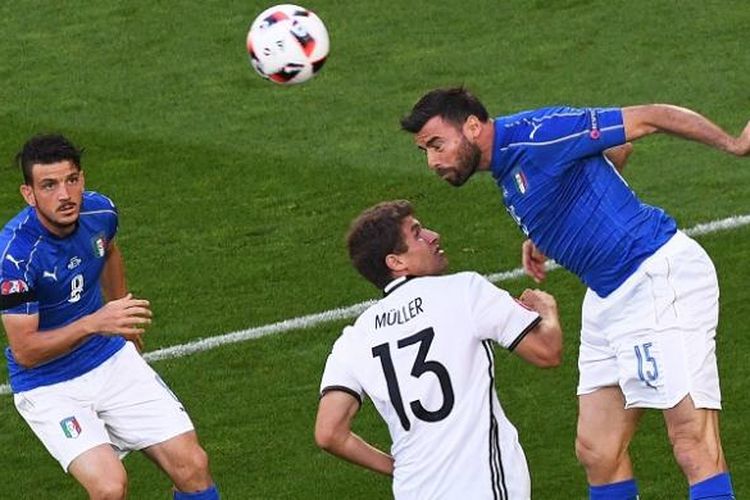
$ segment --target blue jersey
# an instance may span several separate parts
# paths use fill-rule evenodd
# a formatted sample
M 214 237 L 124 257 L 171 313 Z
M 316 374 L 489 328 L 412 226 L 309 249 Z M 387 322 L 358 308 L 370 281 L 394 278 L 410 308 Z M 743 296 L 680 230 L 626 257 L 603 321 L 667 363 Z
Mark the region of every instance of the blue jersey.
M 39 331 L 43 332 L 64 326 L 102 308 L 103 301 L 99 280 L 104 264 L 107 245 L 116 235 L 118 215 L 114 204 L 103 195 L 93 192 L 84 192 L 78 227 L 70 236 L 60 238 L 47 231 L 37 218 L 35 210 L 31 207 L 24 209 L 4 227 L 0 235 L 0 314 L 39 315 Z M 116 353 L 126 342 L 121 336 L 92 335 L 68 353 L 33 368 L 25 368 L 16 362 L 9 347 L 5 352 L 8 366 L 11 386 L 15 393 L 68 380 L 88 372 Z
M 494 123 L 495 132 L 491 166 L 493 176 L 503 193 L 504 203 L 508 211 L 531 240 L 543 253 L 580 277 L 583 282 L 600 296 L 606 297 L 628 278 L 644 260 L 665 243 L 678 230 L 675 221 L 661 209 L 642 203 L 603 154 L 603 150 L 625 143 L 625 135 L 621 109 L 607 109 L 557 107 L 534 110 L 497 118 Z

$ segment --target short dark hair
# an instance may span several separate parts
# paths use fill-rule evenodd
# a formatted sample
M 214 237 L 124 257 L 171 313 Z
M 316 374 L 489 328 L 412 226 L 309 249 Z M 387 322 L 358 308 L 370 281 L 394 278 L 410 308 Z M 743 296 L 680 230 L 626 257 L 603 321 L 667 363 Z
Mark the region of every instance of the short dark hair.
M 393 278 L 391 269 L 387 266 L 385 260 L 387 255 L 405 253 L 408 249 L 402 231 L 402 223 L 409 216 L 415 214 L 412 205 L 406 200 L 382 202 L 365 210 L 352 222 L 347 237 L 347 243 L 350 259 L 353 265 L 362 276 L 379 288 L 384 288 Z
M 481 102 L 464 87 L 434 89 L 427 93 L 414 105 L 409 115 L 402 118 L 400 122 L 403 130 L 413 133 L 418 133 L 424 126 L 426 122 L 435 116 L 439 116 L 448 122 L 461 127 L 469 116 L 475 115 L 481 122 L 488 122 L 489 114 Z
M 29 139 L 15 157 L 16 162 L 23 172 L 24 183 L 31 186 L 33 181 L 32 170 L 33 165 L 38 164 L 50 164 L 67 160 L 74 164 L 79 171 L 81 167 L 81 157 L 84 151 L 83 149 L 79 149 L 70 141 L 62 135 L 58 134 L 47 134 L 43 135 L 37 135 Z

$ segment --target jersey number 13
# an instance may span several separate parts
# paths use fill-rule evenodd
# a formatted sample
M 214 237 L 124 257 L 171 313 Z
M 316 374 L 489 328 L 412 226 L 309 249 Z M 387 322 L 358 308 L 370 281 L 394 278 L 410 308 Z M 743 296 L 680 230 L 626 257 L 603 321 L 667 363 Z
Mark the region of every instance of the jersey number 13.
M 437 422 L 447 417 L 453 409 L 455 398 L 449 374 L 445 366 L 438 362 L 425 360 L 434 337 L 434 330 L 429 327 L 397 342 L 397 348 L 401 349 L 414 344 L 419 344 L 418 352 L 411 370 L 411 377 L 420 378 L 425 372 L 431 372 L 436 375 L 443 395 L 443 402 L 440 408 L 434 411 L 426 410 L 419 400 L 411 401 L 409 405 L 415 417 L 426 422 Z M 405 410 L 388 343 L 385 343 L 372 348 L 372 355 L 380 360 L 386 380 L 389 396 L 391 401 L 403 427 L 406 431 L 410 430 L 411 424 Z

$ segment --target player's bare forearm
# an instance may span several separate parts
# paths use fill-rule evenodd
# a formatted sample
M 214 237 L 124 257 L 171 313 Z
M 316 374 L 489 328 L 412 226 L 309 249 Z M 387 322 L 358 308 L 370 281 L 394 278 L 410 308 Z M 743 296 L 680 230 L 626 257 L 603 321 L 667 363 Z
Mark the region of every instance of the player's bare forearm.
M 27 368 L 36 366 L 68 352 L 89 336 L 94 334 L 113 335 L 121 335 L 127 339 L 136 341 L 144 331 L 143 326 L 150 323 L 151 314 L 148 301 L 133 298 L 128 293 L 125 297 L 108 303 L 97 311 L 57 329 L 40 331 L 38 315 L 14 314 L 3 314 L 2 320 L 9 342 L 10 347 L 17 362 Z
M 351 462 L 379 473 L 392 476 L 393 468 L 393 458 L 369 444 L 351 431 L 351 424 L 360 407 L 360 401 L 347 392 L 332 390 L 324 394 L 320 400 L 315 426 L 315 439 L 318 446 L 330 453 Z
M 531 332 L 529 332 L 515 349 L 515 353 L 527 361 L 539 367 L 552 367 L 559 366 L 562 361 L 562 330 L 559 319 L 559 315 L 556 302 L 553 296 L 540 290 L 534 290 L 526 289 L 519 299 L 523 304 L 539 313 L 541 320 Z
M 732 136 L 707 118 L 696 112 L 689 109 L 671 105 L 661 104 L 650 105 L 633 106 L 623 108 L 623 119 L 625 128 L 626 140 L 633 141 L 650 134 L 660 132 L 667 133 L 705 144 L 725 152 L 739 156 L 745 156 L 750 154 L 750 122 L 738 137 Z
M 112 240 L 107 247 L 107 254 L 100 278 L 100 283 L 103 295 L 106 301 L 110 301 L 123 298 L 127 293 L 127 285 L 125 275 L 124 259 L 118 245 Z M 145 347 L 144 339 L 140 334 L 132 335 L 121 335 L 128 340 L 133 342 L 139 352 L 143 352 Z
M 86 317 L 80 319 L 60 328 L 43 332 L 38 331 L 38 315 L 7 314 L 2 316 L 3 325 L 7 334 L 11 350 L 17 363 L 26 368 L 33 368 L 70 351 L 83 340 L 93 333 L 90 323 Z
M 344 438 L 339 441 L 332 442 L 330 447 L 323 448 L 328 452 L 341 458 L 358 465 L 387 476 L 392 476 L 393 472 L 393 458 L 389 455 L 369 444 L 356 434 L 350 432 Z
M 100 277 L 100 283 L 105 300 L 109 301 L 121 298 L 125 296 L 127 292 L 127 288 L 124 262 L 121 251 L 115 241 L 111 241 L 108 246 L 107 250 L 106 259 Z

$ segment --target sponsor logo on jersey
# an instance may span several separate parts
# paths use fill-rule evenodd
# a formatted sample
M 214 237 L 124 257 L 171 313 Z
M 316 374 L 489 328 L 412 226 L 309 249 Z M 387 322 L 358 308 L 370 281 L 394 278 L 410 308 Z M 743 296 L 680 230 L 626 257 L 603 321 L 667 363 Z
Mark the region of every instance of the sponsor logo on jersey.
M 106 247 L 107 243 L 104 235 L 100 233 L 91 240 L 95 257 L 100 258 L 104 257 L 106 251 Z
M 60 425 L 66 437 L 71 439 L 76 438 L 81 434 L 82 430 L 80 425 L 74 415 L 64 419 L 60 421 Z
M 525 194 L 528 188 L 528 182 L 526 176 L 520 168 L 513 171 L 513 178 L 515 182 L 516 186 L 518 190 L 522 195 Z
M 56 267 L 52 270 L 54 271 L 49 271 L 43 270 L 43 274 L 42 277 L 51 279 L 56 282 L 58 281 L 56 274 Z
M 75 256 L 73 257 L 72 257 L 67 265 L 68 270 L 73 270 L 81 264 L 82 260 L 79 256 Z
M 543 124 L 542 122 L 534 123 L 532 122 L 531 124 L 533 128 L 529 136 L 529 140 L 533 140 L 535 135 L 538 130 Z
M 7 260 L 14 264 L 19 271 L 20 269 L 20 264 L 25 261 L 21 258 L 20 260 L 15 258 L 10 254 L 6 254 L 6 260 Z
M 15 280 L 7 280 L 0 282 L 0 295 L 10 295 L 14 294 L 27 292 L 29 288 L 27 284 L 24 280 L 19 279 Z

